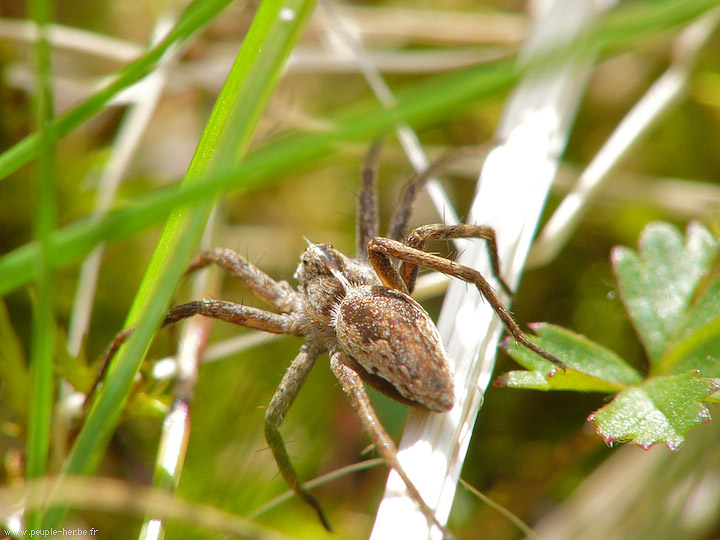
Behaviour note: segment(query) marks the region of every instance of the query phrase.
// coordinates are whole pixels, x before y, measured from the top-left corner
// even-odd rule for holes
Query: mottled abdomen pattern
[[[363,285],[349,288],[345,296],[336,308],[335,327],[339,345],[350,361],[368,383],[395,399],[434,411],[443,412],[452,408],[454,401],[453,381],[447,356],[434,323],[425,310],[414,300],[402,292],[379,285]]]

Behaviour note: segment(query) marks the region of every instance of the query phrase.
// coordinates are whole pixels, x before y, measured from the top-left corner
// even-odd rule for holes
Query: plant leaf
[[[691,428],[710,421],[709,411],[701,402],[720,388],[715,380],[698,377],[696,370],[684,374],[650,378],[640,385],[626,389],[619,393],[612,402],[591,414],[587,419],[596,424],[598,432],[610,446],[616,442],[630,441],[646,449],[657,442],[665,442],[668,448],[676,450],[684,440],[685,433]]]
[[[687,312],[682,322],[678,325],[673,346],[662,358],[655,371],[661,374],[672,374],[683,373],[691,369],[698,369],[703,377],[720,377],[720,275],[706,288],[702,292],[695,303]]]
[[[677,328],[690,304],[693,294],[717,250],[717,242],[703,225],[695,223],[688,226],[685,243],[679,230],[669,223],[654,223],[647,226],[642,232],[637,253],[629,248],[617,247],[612,251],[612,262],[618,281],[621,296],[635,328],[652,364],[657,363],[669,347]]]
[[[548,361],[513,340],[507,340],[502,344],[508,354],[529,371],[515,371],[505,374],[495,381],[495,385],[550,390],[561,390],[592,391],[614,393],[643,380],[641,375],[612,351],[580,335],[563,328],[545,323],[531,325],[537,335],[531,337],[534,343],[563,360],[568,369],[561,370]]]
[[[698,287],[706,277],[717,254],[718,243],[703,225],[690,224],[684,239],[678,228],[666,223],[652,223],[642,232],[637,253],[627,248],[615,248],[612,257],[623,301],[650,358],[651,376],[644,381],[638,373],[611,351],[567,330],[544,324],[532,326],[538,335],[532,338],[533,342],[563,360],[569,368],[563,371],[515,342],[504,344],[509,354],[529,371],[513,371],[496,380],[496,385],[548,390],[555,389],[590,391],[619,392],[612,402],[589,416],[588,420],[597,424],[598,433],[609,443],[629,441],[646,448],[663,440],[669,448],[675,449],[683,442],[686,432],[691,428],[710,421],[709,411],[700,401],[720,401],[720,276],[716,275],[698,291]]]

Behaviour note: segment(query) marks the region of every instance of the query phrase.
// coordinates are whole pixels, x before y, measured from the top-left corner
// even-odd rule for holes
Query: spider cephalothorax
[[[285,282],[277,282],[236,253],[226,249],[212,249],[201,253],[191,262],[188,273],[213,263],[218,265],[276,310],[270,311],[219,300],[193,301],[173,307],[165,318],[164,326],[197,314],[268,332],[301,336],[307,341],[287,370],[266,411],[265,435],[282,475],[295,492],[313,507],[327,530],[331,527],[319,503],[302,484],[290,462],[279,427],[320,353],[329,352],[331,368],[351,402],[369,435],[387,462],[402,478],[410,495],[430,522],[444,529],[398,463],[396,447],[381,425],[369,401],[364,384],[369,384],[398,401],[435,412],[445,412],[453,407],[455,394],[451,367],[435,324],[425,310],[411,296],[419,267],[426,267],[473,284],[490,304],[511,335],[522,345],[559,365],[560,361],[528,340],[482,275],[477,271],[423,250],[427,241],[463,238],[478,238],[486,240],[495,278],[504,290],[510,290],[501,278],[493,228],[475,225],[428,225],[416,228],[404,237],[415,193],[426,177],[421,175],[407,183],[392,219],[388,237],[378,237],[375,163],[377,151],[372,149],[363,176],[363,186],[358,198],[357,257],[351,259],[329,245],[308,243],[296,271],[297,290]],[[107,360],[131,332],[125,330],[117,336],[106,353]]]
[[[311,337],[329,351],[343,353],[348,363],[365,381],[394,399],[416,406],[439,412],[447,411],[452,407],[454,400],[452,376],[448,360],[434,322],[420,304],[403,292],[382,285],[371,265],[366,260],[348,258],[327,244],[310,244],[303,254],[295,275],[301,295],[302,313],[306,319],[306,337]]]
[[[348,289],[354,286],[380,283],[371,266],[365,261],[360,261],[347,257],[330,245],[310,243],[300,258],[300,262],[294,276],[298,283],[298,291],[302,298],[302,310],[312,327],[307,330],[309,334],[315,329],[328,339],[327,349],[334,342],[335,334],[333,330],[333,315],[334,311],[345,295]]]

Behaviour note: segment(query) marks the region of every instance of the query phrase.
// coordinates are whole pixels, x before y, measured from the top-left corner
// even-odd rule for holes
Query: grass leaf
[[[47,127],[47,137],[50,142],[54,142],[70,132],[82,123],[103,110],[110,100],[121,91],[140,80],[151,70],[167,49],[184,41],[226,7],[232,0],[195,0],[187,9],[176,25],[166,38],[140,58],[125,67],[109,85],[51,121]],[[5,178],[42,152],[41,137],[37,132],[30,135],[0,155],[0,179]]]
[[[313,1],[287,0],[280,2],[266,2],[261,5],[209,120],[185,178],[185,185],[200,185],[217,171],[227,170],[242,159],[258,120],[279,78],[285,62],[314,6]],[[113,431],[128,397],[131,386],[155,330],[160,323],[191,254],[196,250],[213,201],[206,198],[189,207],[177,209],[169,218],[128,317],[128,325],[137,323],[135,331],[113,361],[100,391],[62,469],[63,474],[79,474],[89,472],[97,462]],[[45,527],[55,527],[64,516],[64,509],[55,509],[46,516]],[[286,17],[287,12],[295,14],[290,18]]]

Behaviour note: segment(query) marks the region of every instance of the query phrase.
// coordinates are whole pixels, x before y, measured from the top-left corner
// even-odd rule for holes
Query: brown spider
[[[474,284],[514,338],[524,346],[560,366],[562,362],[528,340],[488,283],[479,272],[442,257],[422,251],[427,241],[463,238],[480,238],[486,241],[495,278],[504,290],[511,292],[500,276],[494,229],[489,227],[465,224],[453,226],[437,224],[418,227],[403,238],[417,191],[442,161],[407,183],[392,218],[387,237],[379,237],[376,185],[379,146],[374,146],[369,152],[363,172],[363,184],[358,201],[357,258],[349,258],[328,245],[309,242],[294,276],[299,284],[296,291],[286,281],[277,282],[236,253],[226,249],[210,249],[199,254],[190,264],[188,274],[213,263],[240,281],[260,298],[275,308],[276,313],[220,300],[200,300],[178,305],[169,311],[162,325],[168,325],[197,314],[266,332],[302,336],[307,340],[283,377],[266,410],[265,435],[283,477],[294,491],[314,508],[326,530],[331,527],[318,501],[301,483],[292,465],[278,429],[320,353],[328,351],[332,370],[349,398],[365,429],[385,460],[402,478],[410,495],[428,519],[449,535],[438,521],[398,462],[396,447],[380,423],[370,403],[364,384],[369,384],[391,397],[411,406],[441,413],[450,410],[454,404],[453,379],[449,362],[436,326],[425,310],[409,296],[414,289],[419,265]],[[115,338],[105,354],[106,362],[132,331],[127,328]]]

